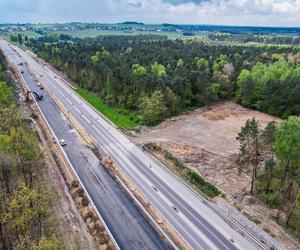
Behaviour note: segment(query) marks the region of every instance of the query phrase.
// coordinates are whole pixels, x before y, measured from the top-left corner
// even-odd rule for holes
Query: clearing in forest
[[[209,107],[201,108],[191,112],[187,112],[175,118],[168,119],[155,127],[142,129],[142,133],[131,139],[138,144],[143,145],[149,143],[153,143],[159,145],[162,149],[167,151],[183,162],[187,166],[196,170],[209,181],[216,185],[224,191],[231,197],[235,198],[248,192],[250,187],[251,171],[246,169],[240,173],[236,161],[239,151],[239,143],[236,138],[241,128],[248,119],[256,118],[259,122],[260,126],[264,127],[269,122],[274,120],[280,123],[280,119],[263,113],[245,108],[231,101],[216,104]]]
[[[237,154],[239,149],[239,142],[235,139],[242,126],[244,125],[247,119],[251,119],[254,117],[260,122],[261,126],[265,126],[269,122],[274,120],[279,122],[279,119],[261,112],[251,110],[243,107],[233,102],[229,101],[211,106],[207,108],[201,108],[191,112],[187,112],[175,118],[169,119],[157,126],[150,129],[146,128],[136,140],[137,143],[143,144],[151,142],[158,143],[163,143],[185,145],[199,148],[220,156],[229,157],[233,154]]]

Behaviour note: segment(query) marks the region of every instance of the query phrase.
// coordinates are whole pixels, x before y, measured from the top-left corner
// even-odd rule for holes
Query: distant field
[[[10,34],[11,35],[15,35],[20,34],[24,36],[27,36],[29,38],[36,38],[41,36],[41,35],[35,32],[31,31],[22,31],[13,33],[4,32],[0,32],[0,37],[9,39]]]
[[[173,32],[155,31],[139,31],[117,30],[106,30],[88,29],[84,29],[86,30],[66,31],[52,31],[47,33],[50,34],[64,34],[79,38],[92,37],[102,36],[121,35],[133,35],[131,36],[138,35],[157,35],[166,36],[171,39],[182,38],[184,39],[201,38],[205,37],[205,35],[199,34],[192,36],[185,36],[180,33]],[[24,36],[28,36],[30,38],[36,38],[41,36],[41,35],[35,32],[31,31],[19,31],[21,32],[9,33],[1,33],[0,31],[0,36],[6,36],[20,34]]]
[[[35,32],[31,31],[24,31],[20,32],[17,32],[24,36],[27,36],[29,38],[34,38],[42,36],[41,35]]]
[[[72,31],[68,31],[54,32],[52,33],[66,34],[71,36],[80,38],[91,37],[101,36],[118,35],[150,35],[148,34],[154,35],[158,35],[167,36],[170,38],[175,38],[173,39],[180,38],[188,38],[199,37],[199,35],[195,36],[184,36],[180,33],[172,32],[165,32],[145,31],[138,31],[118,30],[104,30],[88,29],[90,30]]]
[[[230,41],[216,41],[210,40],[207,36],[203,35],[204,36],[198,36],[197,38],[193,37],[190,38],[192,39],[196,39],[203,42],[208,45],[216,46],[220,45],[221,46],[233,46],[252,47],[274,47],[293,48],[300,48],[300,45],[284,44],[268,43],[250,42],[237,42],[239,41],[234,42]]]
[[[159,35],[168,37],[170,39],[194,39],[204,42],[209,45],[236,46],[243,46],[250,47],[254,46],[257,47],[261,46],[284,47],[293,47],[300,48],[300,45],[293,45],[288,43],[282,44],[269,43],[249,42],[227,41],[217,41],[209,39],[207,33],[203,32],[199,32],[192,36],[185,36],[179,32],[157,31],[151,31],[129,30],[109,30],[87,29],[71,31],[71,27],[65,27],[69,29],[69,30],[55,31],[51,31],[47,34],[64,34],[69,35],[73,37],[80,38],[92,37],[103,36],[110,36],[125,35],[129,36],[142,35]],[[24,36],[28,36],[30,38],[37,38],[41,36],[40,34],[33,31],[22,31],[13,33],[1,32],[0,30],[0,37],[9,40],[9,35],[15,35],[20,34]],[[32,27],[42,29],[51,27],[51,24],[36,24]]]
[[[136,119],[137,115],[129,111],[127,115],[119,109],[109,106],[105,104],[94,94],[82,88],[77,88],[75,91],[88,102],[101,113],[111,121],[118,127],[122,129],[128,129],[133,128],[141,124],[134,120]]]

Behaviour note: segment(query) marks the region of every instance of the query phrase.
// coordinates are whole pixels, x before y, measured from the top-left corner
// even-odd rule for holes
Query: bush
[[[220,191],[217,187],[210,183],[205,181],[205,179],[198,174],[192,171],[191,170],[188,174],[188,180],[192,183],[196,185],[201,191],[211,198],[218,196],[221,192]]]
[[[260,198],[261,198],[261,200],[270,206],[270,207],[275,208],[278,206],[278,194],[273,192],[271,192],[267,194],[262,194]]]
[[[190,171],[189,175],[190,179],[191,182],[196,184],[203,185],[205,184],[205,182],[204,178],[197,174],[197,173]]]
[[[175,165],[177,169],[183,169],[184,167],[183,163],[181,162],[175,157],[170,153],[169,152],[165,152],[165,158],[168,160],[172,161]]]

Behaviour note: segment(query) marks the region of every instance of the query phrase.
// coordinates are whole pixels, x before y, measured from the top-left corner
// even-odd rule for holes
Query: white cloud
[[[128,20],[134,20],[149,23],[159,23],[163,22],[180,23],[215,24],[240,25],[265,25],[300,26],[300,0],[0,0],[0,22],[40,22],[58,22],[71,21],[118,22]]]
[[[140,12],[152,13],[152,15],[163,14],[160,18],[167,22],[169,20],[176,23],[195,23],[216,24],[247,25],[271,25],[300,26],[300,0],[214,0],[198,1],[178,0],[174,1],[158,0],[135,0],[140,3]]]
[[[225,15],[229,13],[240,14],[264,15],[279,14],[300,14],[300,1],[296,0],[292,1],[285,0],[212,0],[210,1],[204,1],[200,3],[190,2],[186,2],[179,4],[173,5],[169,2],[171,6],[170,9],[173,11],[178,11],[178,13],[182,13],[182,10],[185,10],[189,12],[208,13],[212,13]],[[162,5],[165,2],[160,1]]]

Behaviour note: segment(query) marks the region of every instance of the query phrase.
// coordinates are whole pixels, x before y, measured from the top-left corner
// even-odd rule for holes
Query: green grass
[[[197,173],[191,170],[184,166],[185,165],[170,153],[169,152],[165,152],[165,159],[172,161],[174,164],[176,169],[174,170],[178,173],[186,180],[190,183],[192,184],[203,193],[209,197],[209,198],[213,198],[221,194],[220,190],[215,186],[212,184],[208,182],[201,176]]]
[[[85,29],[87,30],[66,31],[49,32],[49,33],[62,34],[66,34],[74,37],[83,38],[87,37],[108,36],[114,36],[114,35],[118,36],[123,35],[128,36],[133,35],[131,36],[140,35],[159,35],[166,36],[171,39],[182,38],[191,39],[196,37],[198,38],[203,36],[198,35],[192,36],[184,36],[180,33],[172,32],[168,32],[160,31],[162,32],[154,31],[143,31],[123,30],[103,30],[89,29]]]
[[[36,38],[41,37],[41,35],[35,32],[31,31],[20,31],[22,32],[17,32],[18,35],[18,33],[24,36],[26,36],[30,39],[31,38]]]
[[[131,129],[139,125],[141,124],[137,121],[137,115],[134,113],[126,110],[126,111],[104,104],[96,95],[82,88],[78,88],[74,90],[83,98],[101,113],[118,127],[126,130]]]
[[[191,170],[190,170],[188,174],[187,178],[191,183],[195,185],[204,193],[208,196],[208,197],[213,198],[221,194],[220,190],[215,186],[212,184],[208,182],[201,176],[197,173]]]

